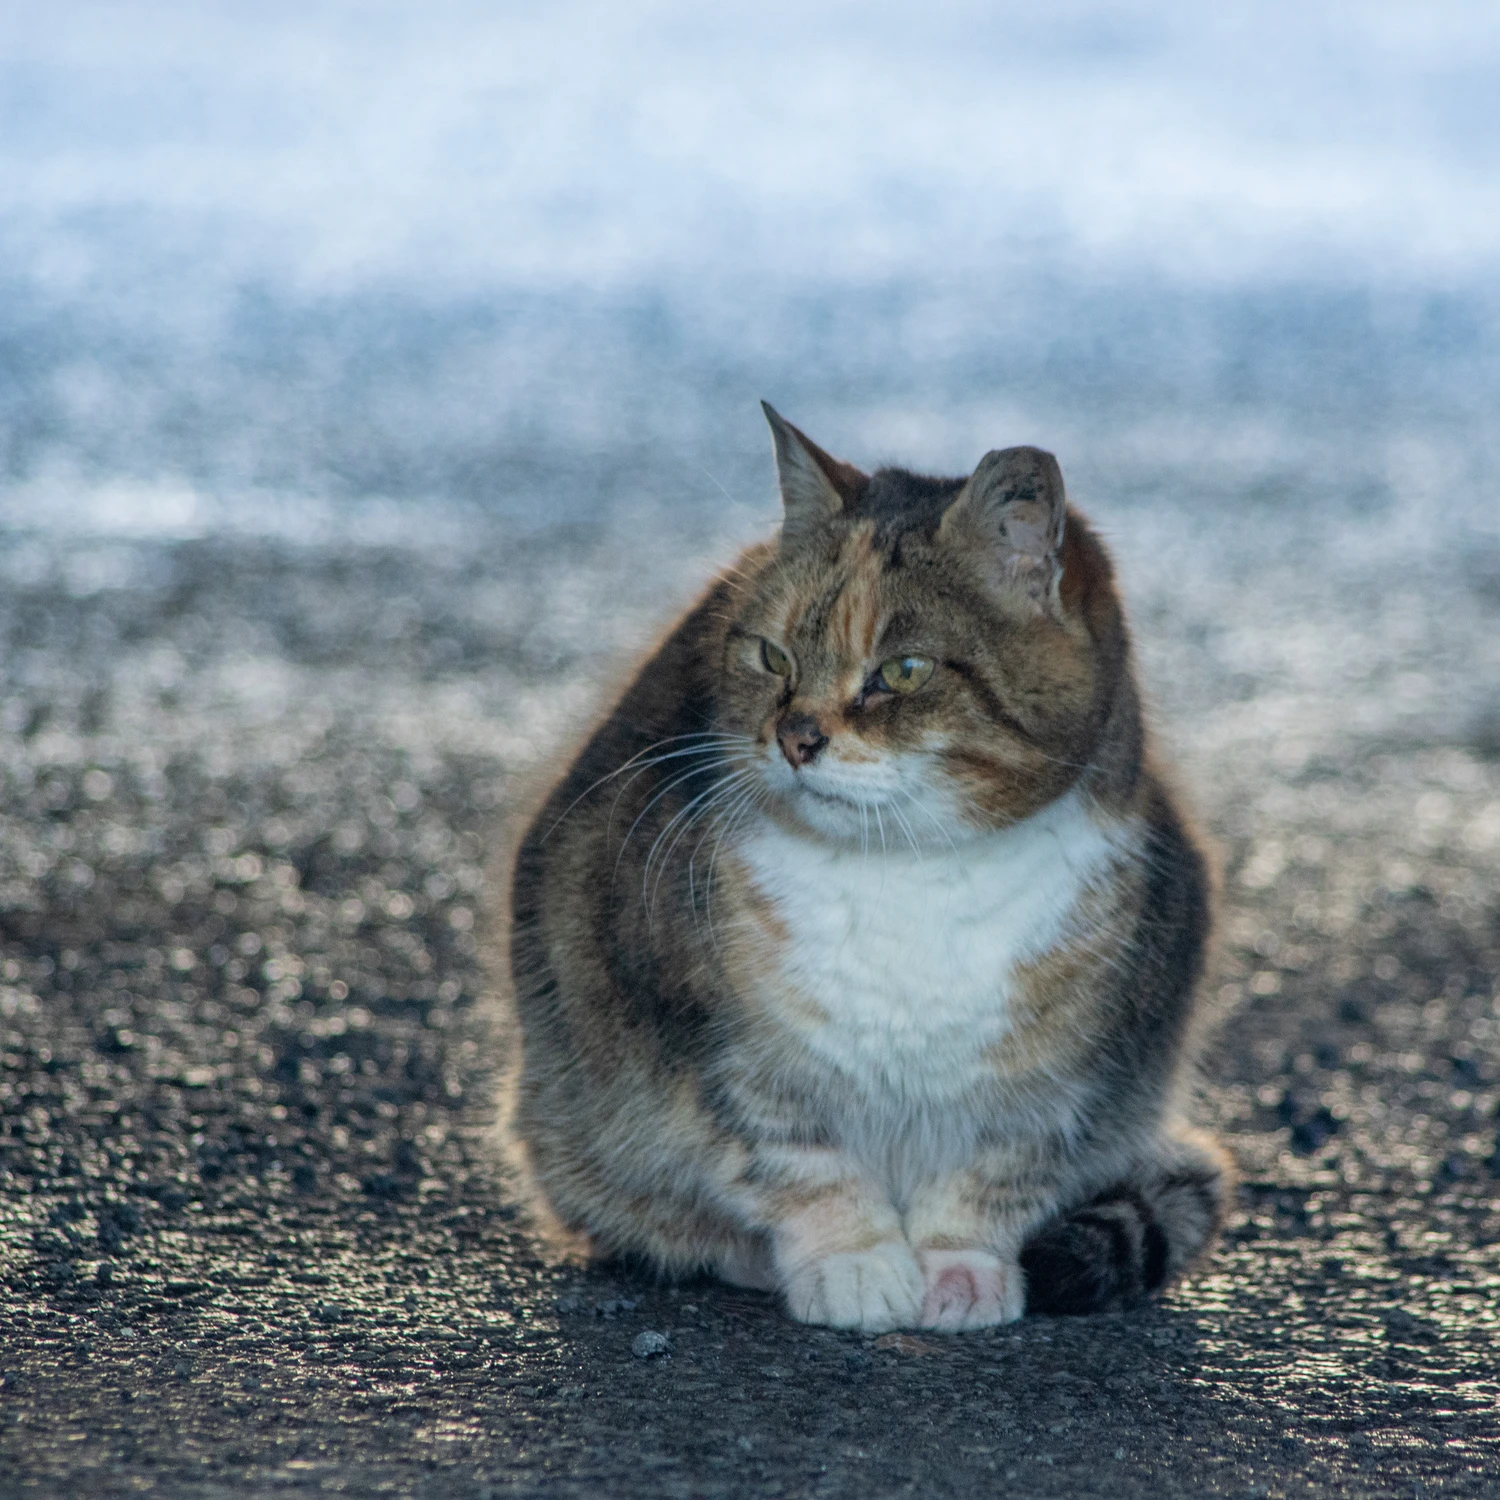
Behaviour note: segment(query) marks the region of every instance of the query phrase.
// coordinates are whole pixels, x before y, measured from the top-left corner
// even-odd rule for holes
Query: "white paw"
[[[1025,1301],[1024,1276],[1016,1262],[979,1249],[951,1250],[930,1249],[918,1253],[923,1280],[923,1291],[919,1327],[943,1331],[963,1331],[1011,1322],[1023,1316]]]
[[[888,1241],[863,1251],[830,1254],[807,1264],[788,1276],[784,1290],[789,1313],[801,1322],[875,1333],[915,1326],[923,1296],[923,1276],[908,1246],[902,1241]]]

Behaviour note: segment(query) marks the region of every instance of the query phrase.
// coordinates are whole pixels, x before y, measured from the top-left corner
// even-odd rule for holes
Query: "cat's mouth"
[[[862,805],[852,798],[828,789],[821,789],[812,785],[805,780],[799,780],[798,784],[802,792],[820,801],[836,805],[855,807]]]
[[[921,807],[931,787],[926,767],[918,762],[904,768],[889,762],[848,765],[826,756],[813,765],[790,769],[779,754],[767,759],[766,779],[784,802],[785,809],[823,834],[862,837],[867,826],[877,826],[882,813],[895,816],[898,804],[914,801]],[[929,817],[943,817],[946,809],[925,810]]]
[[[859,796],[830,787],[815,785],[804,776],[799,776],[796,783],[803,793],[825,804],[858,810],[871,807],[884,799]]]

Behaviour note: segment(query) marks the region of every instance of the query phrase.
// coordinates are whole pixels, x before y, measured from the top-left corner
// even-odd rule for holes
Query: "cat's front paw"
[[[1017,1263],[981,1249],[948,1250],[930,1249],[918,1253],[923,1280],[923,1294],[918,1327],[942,1331],[965,1331],[1010,1322],[1022,1317],[1025,1304],[1024,1276]]]
[[[800,1322],[868,1332],[879,1332],[915,1326],[923,1299],[923,1275],[907,1244],[890,1240],[863,1251],[828,1254],[801,1267],[787,1279],[784,1290],[788,1312]]]

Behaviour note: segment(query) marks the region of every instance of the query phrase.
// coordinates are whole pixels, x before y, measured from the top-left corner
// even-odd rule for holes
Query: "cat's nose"
[[[787,714],[777,725],[777,742],[789,764],[795,769],[812,763],[828,742],[828,737],[822,732],[816,719],[806,713]]]

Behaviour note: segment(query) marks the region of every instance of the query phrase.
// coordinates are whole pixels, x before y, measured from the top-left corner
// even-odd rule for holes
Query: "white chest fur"
[[[783,1020],[815,1055],[865,1092],[931,1105],[966,1092],[984,1068],[984,1051],[1003,1038],[1010,1024],[1014,971],[1047,952],[1070,932],[1081,897],[1132,844],[1130,828],[1100,826],[1073,791],[1017,826],[951,847],[863,852],[832,847],[767,823],[747,836],[738,848],[755,883],[790,937],[779,949],[775,978],[786,996]],[[778,995],[769,992],[762,1001],[776,1010]]]

